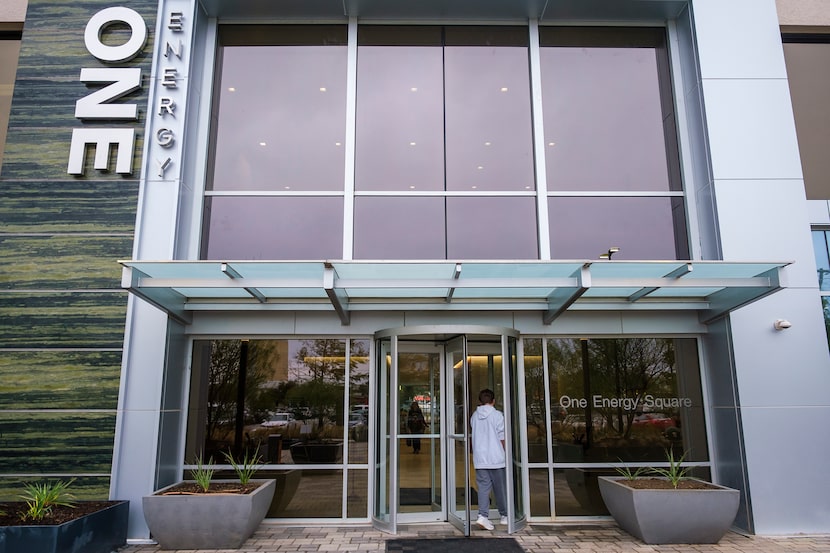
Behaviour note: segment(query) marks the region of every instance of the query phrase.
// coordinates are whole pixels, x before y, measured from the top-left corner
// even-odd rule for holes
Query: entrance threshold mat
[[[500,538],[490,537],[486,538],[470,537],[468,538],[448,538],[444,539],[414,538],[391,539],[386,541],[386,553],[392,553],[518,553],[525,552],[514,538]]]

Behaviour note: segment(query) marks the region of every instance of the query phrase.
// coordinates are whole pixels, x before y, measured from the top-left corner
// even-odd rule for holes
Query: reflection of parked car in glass
[[[584,432],[586,428],[586,420],[585,415],[580,413],[581,414],[568,414],[559,424],[554,421],[555,425],[554,428],[558,430],[572,433],[575,432]],[[600,415],[592,415],[592,430],[598,430],[606,428],[606,420]]]
[[[646,426],[655,427],[664,430],[670,427],[677,426],[674,419],[663,413],[641,413],[636,415],[631,424],[636,427],[639,426]]]
[[[680,437],[679,422],[675,418],[663,413],[643,412],[635,415],[632,424],[632,428],[655,428],[660,430],[669,438],[675,439]]]
[[[281,428],[286,427],[295,420],[293,413],[287,413],[282,412],[278,413],[272,413],[269,418],[262,422],[260,426],[267,427],[272,427]]]
[[[356,441],[365,441],[368,434],[367,420],[363,413],[359,412],[352,412],[349,417],[348,425],[350,437]]]
[[[348,426],[351,428],[357,426],[366,424],[366,418],[362,413],[358,412],[353,412],[350,414]]]

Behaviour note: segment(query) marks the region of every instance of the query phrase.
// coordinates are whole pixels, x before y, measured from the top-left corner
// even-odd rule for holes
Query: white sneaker
[[[476,523],[478,526],[486,530],[494,530],[494,525],[490,521],[490,520],[482,516],[478,516]]]
[[[507,516],[501,516],[499,521],[500,525],[506,525],[508,524],[508,520]]]

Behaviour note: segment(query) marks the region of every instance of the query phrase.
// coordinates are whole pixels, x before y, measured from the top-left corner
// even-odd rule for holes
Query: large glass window
[[[828,345],[830,348],[830,230],[814,229],[812,235],[817,268],[817,278],[821,295],[822,304],[828,341]]]
[[[202,256],[211,259],[548,259],[594,259],[612,247],[620,248],[614,259],[689,259],[689,252],[665,28],[540,27],[539,86],[531,86],[530,28],[522,26],[361,25],[351,30],[355,57],[350,56],[346,26],[316,25],[222,25],[220,33],[210,181],[207,186],[203,230]],[[541,115],[545,143],[534,146],[534,115]],[[534,152],[544,152],[545,175],[537,174],[543,165]]]
[[[339,259],[342,251],[343,197],[243,197],[210,197],[205,204],[205,214],[208,221],[207,234],[203,243],[204,259],[262,260]]]
[[[549,199],[550,236],[551,248],[558,259],[591,259],[613,247],[618,247],[621,251],[613,257],[641,260],[646,259],[665,259],[688,258],[685,239],[685,226],[675,230],[676,223],[684,220],[682,198],[658,197],[553,197]],[[677,256],[679,251],[685,252],[683,256]]]
[[[343,229],[343,196],[345,173],[347,34],[346,27],[321,25],[291,26],[220,26],[220,49],[214,120],[213,170],[205,204],[202,257],[209,259],[342,259]]]
[[[532,154],[527,29],[511,27],[407,27],[362,26],[359,32],[357,87],[356,190],[431,190],[484,191],[529,190],[534,188]]]
[[[595,258],[610,247],[619,247],[616,259],[685,259],[689,257],[682,198],[672,198],[672,193],[681,191],[674,112],[667,61],[664,29],[588,28],[545,27],[540,29],[540,45],[547,186],[550,194],[549,207],[551,254],[554,259]]]
[[[355,182],[355,216],[354,257],[362,259],[469,259],[538,258],[538,246],[535,204],[532,197],[522,198],[503,194],[534,190],[527,27],[411,27],[361,26],[358,35]],[[361,195],[379,190],[391,194],[382,198]],[[465,198],[449,197],[444,192],[465,192]],[[500,196],[486,197],[488,192],[501,192]]]
[[[237,456],[259,454],[265,465],[257,476],[278,478],[279,486],[268,516],[285,518],[342,517],[345,466],[350,466],[349,477],[365,483],[368,458],[369,385],[368,342],[363,340],[323,339],[269,340],[225,340],[197,341],[194,346],[190,404],[185,462],[193,464],[199,457],[221,463],[227,454]],[[348,516],[367,517],[367,499],[365,491],[348,497]],[[303,465],[303,470],[294,469],[294,465]],[[303,501],[291,501],[295,497],[303,497]]]
[[[311,26],[299,27],[221,26],[220,30],[221,52],[221,74],[217,88],[216,140],[212,190],[306,191],[342,190],[344,185],[344,149],[346,117],[346,31],[344,27]]]
[[[702,475],[707,473],[708,453],[696,343],[694,339],[640,338],[612,339],[524,339],[527,404],[527,432],[529,462],[543,464],[553,471],[555,514],[560,515],[596,515],[607,513],[598,492],[596,476],[615,473],[612,462],[657,466],[665,463],[665,450],[672,449],[676,458],[703,465],[692,469]],[[535,517],[550,514],[544,500],[550,493],[545,489],[531,504]]]

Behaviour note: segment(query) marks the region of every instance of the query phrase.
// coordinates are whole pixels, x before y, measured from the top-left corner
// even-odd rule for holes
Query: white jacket
[[[506,458],[503,443],[505,436],[505,420],[503,414],[491,405],[480,405],[471,417],[473,460],[474,468],[479,469],[506,468]]]

